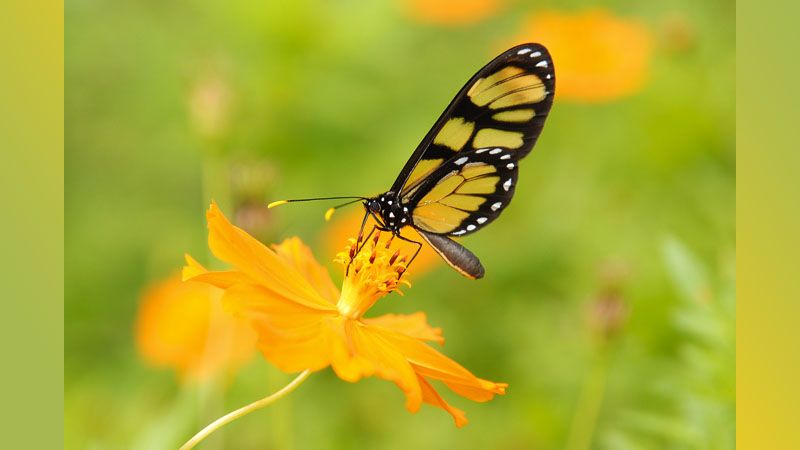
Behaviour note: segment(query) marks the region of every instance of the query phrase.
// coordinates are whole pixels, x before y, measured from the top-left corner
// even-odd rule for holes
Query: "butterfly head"
[[[410,224],[410,218],[409,209],[403,205],[397,193],[390,191],[365,201],[365,206],[375,217],[379,219],[383,226],[394,231],[399,231],[400,228]]]

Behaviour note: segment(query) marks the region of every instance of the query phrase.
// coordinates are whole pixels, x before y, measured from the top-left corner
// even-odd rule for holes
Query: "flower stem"
[[[301,373],[292,381],[280,390],[266,397],[231,412],[219,418],[204,428],[184,444],[179,450],[189,450],[193,448],[212,433],[228,423],[259,409],[267,406],[295,390],[310,374],[311,370],[306,370]]]
[[[592,440],[605,391],[608,367],[605,356],[601,358],[592,369],[587,379],[574,416],[566,447],[567,450],[587,450],[591,448]]]

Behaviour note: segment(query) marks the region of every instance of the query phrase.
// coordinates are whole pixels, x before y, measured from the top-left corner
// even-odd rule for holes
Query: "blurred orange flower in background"
[[[341,249],[341,244],[358,232],[364,216],[363,208],[354,208],[340,216],[334,216],[329,227],[326,228],[323,234],[323,241],[326,254],[337,254]],[[409,239],[424,243],[413,264],[414,276],[427,272],[443,262],[441,258],[430,246],[425,244],[420,235],[410,227],[406,227],[403,231],[403,236]],[[417,246],[399,239],[394,239],[391,244],[391,250],[401,250],[406,253],[412,253],[416,250]],[[366,236],[376,223],[370,215],[365,225],[364,232]]]
[[[540,42],[549,49],[555,63],[557,78],[556,94],[559,99],[583,102],[598,102],[614,100],[640,91],[646,83],[652,52],[652,36],[647,27],[638,20],[619,17],[608,11],[599,8],[576,13],[553,11],[538,12],[527,19],[519,36],[515,39],[515,43]]]
[[[474,23],[491,16],[498,12],[503,5],[503,1],[499,0],[403,0],[407,11],[411,17],[420,22],[444,25],[464,25]]]
[[[224,312],[221,304],[222,290],[204,283],[182,281],[178,275],[150,287],[141,298],[136,324],[135,335],[137,347],[144,360],[151,365],[174,368],[183,381],[200,381],[207,380],[227,370],[233,370],[254,356],[256,337],[254,331],[243,321]]]
[[[258,346],[265,358],[285,372],[316,371],[330,366],[341,379],[353,382],[372,375],[394,382],[406,395],[406,409],[415,413],[423,402],[439,407],[450,413],[459,428],[467,423],[464,412],[453,407],[443,400],[430,384],[432,380],[441,381],[454,392],[473,401],[484,402],[505,391],[506,385],[481,379],[428,345],[426,341],[443,342],[440,330],[427,324],[424,313],[365,318],[364,314],[380,299],[408,282],[400,276],[406,272],[406,257],[377,235],[365,243],[363,250],[356,255],[354,239],[336,260],[349,267],[341,291],[336,288],[325,269],[316,261],[308,248],[297,238],[288,239],[271,250],[243,230],[231,224],[213,202],[207,214],[209,229],[209,247],[216,257],[234,266],[234,270],[209,272],[188,256],[183,278],[211,284],[225,290],[223,301],[226,308],[249,321],[258,334]]]

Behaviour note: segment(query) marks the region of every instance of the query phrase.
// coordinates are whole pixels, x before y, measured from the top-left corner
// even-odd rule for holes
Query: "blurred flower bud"
[[[588,308],[588,317],[589,327],[600,340],[607,342],[615,338],[623,328],[627,322],[630,312],[629,306],[622,293],[622,289],[629,272],[627,266],[619,262],[606,262],[601,269],[601,287],[599,292],[591,301]]]
[[[242,160],[231,163],[230,174],[232,193],[236,199],[245,199],[265,202],[267,193],[275,183],[277,172],[273,164],[262,159],[260,160]]]
[[[201,76],[193,83],[188,100],[188,106],[191,123],[197,133],[205,139],[216,139],[224,135],[229,130],[232,101],[232,92],[228,83],[222,76],[211,71]]]
[[[683,13],[675,13],[667,15],[664,19],[661,26],[666,50],[675,53],[680,53],[688,51],[693,48],[696,42],[696,31],[689,19]]]
[[[258,202],[246,201],[237,205],[235,209],[235,223],[244,230],[260,239],[265,239],[273,225],[273,212],[267,208],[265,202]]]
[[[600,295],[593,300],[590,306],[589,322],[592,329],[602,340],[608,341],[617,336],[626,323],[630,312],[627,303],[622,296],[617,292],[610,291]]]
[[[260,238],[266,238],[273,224],[273,212],[267,208],[266,195],[271,191],[276,179],[276,172],[274,166],[267,161],[240,161],[232,164],[230,171],[231,193],[235,206],[234,222],[251,234]]]

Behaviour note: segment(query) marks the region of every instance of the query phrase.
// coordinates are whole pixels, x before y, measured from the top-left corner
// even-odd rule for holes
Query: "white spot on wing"
[[[531,53],[530,57],[533,58],[534,58],[538,57],[542,55],[541,52],[537,52],[539,51]]]
[[[482,224],[486,222],[488,219],[485,217],[480,217],[476,220],[478,224]]]
[[[488,153],[492,155],[497,154],[502,152],[502,149],[498,148],[496,148],[492,150]]]
[[[392,205],[393,204],[392,200],[390,200],[386,203],[388,203],[388,205]]]
[[[393,213],[391,212],[389,212],[389,216],[390,218],[394,218],[395,217]]]
[[[509,154],[508,154],[501,156],[500,159],[503,160],[507,160],[511,158],[511,155]]]
[[[493,211],[496,211],[501,208],[502,204],[501,202],[496,202],[490,206]]]
[[[516,53],[519,55],[523,55],[529,52],[531,52],[531,49],[529,48],[523,48]]]
[[[546,79],[551,79],[551,74],[547,74],[546,77]]]
[[[460,230],[455,232],[451,233],[454,235],[462,235],[466,233],[466,231],[464,230]]]
[[[466,157],[462,157],[456,160],[455,163],[457,165],[461,165],[468,161],[468,157],[464,156]]]
[[[474,153],[478,154],[486,152],[486,151],[490,149],[487,148],[483,148],[479,149]]]
[[[467,226],[467,231],[472,231],[476,229],[476,226],[473,224],[471,224]]]
[[[536,64],[536,67],[548,67],[548,62],[546,60],[542,60]]]
[[[512,179],[510,178],[503,183],[503,187],[505,191],[508,191],[510,188],[512,184]]]
[[[510,170],[514,168],[514,163],[510,163],[505,167]]]

